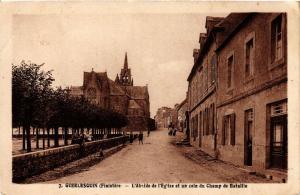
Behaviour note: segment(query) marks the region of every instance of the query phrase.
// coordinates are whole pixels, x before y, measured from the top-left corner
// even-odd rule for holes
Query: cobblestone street
[[[174,143],[176,142],[176,138],[167,135],[167,130],[161,129],[150,133],[150,137],[145,137],[143,146],[136,141],[132,144],[130,144],[117,153],[105,159],[99,163],[89,168],[85,171],[47,182],[48,183],[91,182],[103,182],[108,183],[112,182],[117,183],[135,183],[150,182],[157,183],[161,182],[178,183],[183,182],[200,183],[235,182],[271,182],[268,180],[254,175],[250,175],[246,172],[231,165],[209,159],[204,155],[198,152],[193,151],[192,147],[176,146]]]

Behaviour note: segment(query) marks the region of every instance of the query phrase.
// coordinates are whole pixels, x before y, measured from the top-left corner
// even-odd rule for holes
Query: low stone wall
[[[13,182],[17,182],[21,181],[30,176],[32,176],[65,164],[67,163],[97,152],[101,149],[103,150],[126,143],[128,136],[122,136],[103,140],[99,140],[90,142],[86,142],[82,147],[78,144],[49,149],[41,151],[34,152],[23,154],[13,156],[12,169],[13,167]]]

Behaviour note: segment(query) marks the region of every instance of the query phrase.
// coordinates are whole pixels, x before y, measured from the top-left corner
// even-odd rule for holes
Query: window
[[[272,105],[271,106],[271,116],[273,117],[287,114],[287,102],[282,102],[280,103],[276,103]]]
[[[215,113],[214,108],[214,104],[211,104],[210,107],[210,133],[212,136],[215,132],[214,123],[214,116],[215,115],[214,111]]]
[[[90,99],[96,99],[96,89],[94,88],[89,88],[87,92],[89,100]]]
[[[204,83],[205,91],[209,90],[208,89],[208,68],[207,64],[203,65],[205,66],[203,70],[205,71],[203,71],[204,75],[204,80],[205,78]]]
[[[233,56],[232,54],[228,59],[227,70],[227,88],[232,88],[233,80],[233,59],[234,61]]]
[[[225,115],[223,118],[222,138],[222,145],[225,145],[227,143],[229,145],[235,145],[235,114],[231,114],[229,115]]]
[[[198,136],[198,115],[194,116],[192,119],[192,123],[191,128],[192,126],[192,132],[191,132],[194,142]]]
[[[254,56],[253,39],[249,40],[246,44],[246,54],[245,58],[246,56],[245,63],[246,61],[245,66],[245,76],[248,77],[253,75],[254,58]]]
[[[200,111],[199,118],[199,136],[203,135],[201,134],[202,132],[202,122],[203,124],[202,115],[202,111]]]
[[[195,124],[194,128],[195,134],[194,132],[195,138],[198,137],[198,113],[195,117]]]
[[[204,109],[206,110],[206,116],[205,129],[206,135],[209,135],[209,117],[210,119],[209,114],[210,113],[209,108]]]
[[[273,21],[271,27],[271,48],[272,62],[274,62],[280,60],[283,56],[283,50],[282,45],[283,47],[282,34],[282,15],[280,15],[275,19]]]

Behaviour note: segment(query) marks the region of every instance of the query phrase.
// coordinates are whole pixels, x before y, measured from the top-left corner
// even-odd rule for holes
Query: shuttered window
[[[231,135],[230,138],[230,145],[235,145],[235,114],[231,114],[230,117],[230,132],[231,130],[230,135]]]
[[[224,115],[222,122],[222,145],[225,145],[226,135],[226,129],[227,119],[226,121],[227,117],[225,116]]]
[[[226,143],[231,145],[235,145],[235,135],[236,137],[235,128],[235,114],[233,113],[234,114],[227,115],[223,117],[222,126],[222,145],[225,145]]]

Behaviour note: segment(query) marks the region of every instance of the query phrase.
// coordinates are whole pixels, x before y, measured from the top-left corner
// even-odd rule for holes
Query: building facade
[[[217,37],[220,30],[216,25],[221,22],[224,18],[218,17],[206,17],[206,33],[200,33],[199,44],[200,42],[200,49],[196,55],[194,49],[193,55],[195,64],[188,78],[189,85],[188,88],[188,108],[190,116],[190,144],[194,146],[199,147],[204,151],[214,156],[217,147],[216,130],[216,95],[217,57],[215,53],[217,46]]]
[[[229,161],[259,169],[272,168],[287,169],[287,52],[286,15],[282,13],[255,14],[253,13],[241,18],[239,25],[236,26],[236,30],[228,34],[217,50],[219,58],[219,69],[218,108],[218,124],[220,131],[218,130],[220,158]]]
[[[83,86],[71,86],[70,90],[70,94],[74,96],[83,96],[91,102],[100,106],[100,107],[118,112],[127,116],[129,122],[128,126],[123,130],[130,131],[134,131],[147,130],[147,121],[150,116],[150,106],[148,88],[147,86],[133,86],[133,79],[131,75],[131,70],[128,66],[127,52],[125,55],[124,65],[120,73],[120,78],[117,74],[115,81],[109,79],[106,72],[94,72],[93,70],[90,72],[84,72],[83,79]]]
[[[174,113],[174,109],[167,107],[163,106],[165,107],[158,108],[157,112],[156,113],[155,117],[154,117],[157,128],[168,128],[170,124],[171,125],[173,121],[172,117]]]
[[[198,57],[188,79],[189,83],[189,91],[188,96],[191,131],[191,143],[209,153],[211,152],[207,147],[213,148],[214,153],[222,160],[231,162],[238,165],[250,167],[259,170],[274,168],[284,171],[287,167],[287,120],[287,34],[286,13],[233,13],[211,25],[213,30],[207,29],[204,46],[200,48]],[[203,120],[211,129],[211,136],[205,141],[205,135],[201,138],[200,134],[203,133]],[[204,109],[213,103],[215,127],[209,125],[211,123],[204,115],[211,116],[211,110]],[[209,77],[215,73],[215,84],[209,84]],[[214,86],[215,90],[208,97],[209,89],[208,85]],[[212,74],[209,70],[209,65],[217,70]],[[212,32],[214,41],[210,42],[209,37]],[[201,72],[206,80],[201,80]],[[207,146],[202,145],[207,141]]]
[[[188,104],[187,106],[187,99],[185,99],[176,107],[177,115],[177,129],[182,132],[186,133],[186,113],[188,109],[187,108]]]

